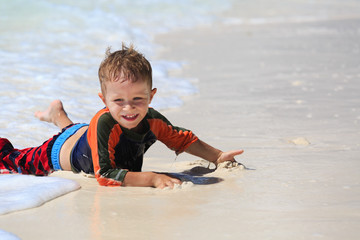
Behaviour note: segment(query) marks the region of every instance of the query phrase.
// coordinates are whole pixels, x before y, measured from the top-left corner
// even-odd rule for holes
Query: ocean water
[[[24,147],[39,144],[58,129],[45,123],[41,123],[32,115],[35,111],[45,109],[52,100],[61,99],[70,117],[76,122],[89,122],[91,118],[103,105],[97,95],[99,88],[97,73],[98,67],[104,56],[106,48],[110,46],[114,50],[121,48],[122,42],[131,43],[148,58],[153,67],[154,87],[158,87],[158,92],[152,106],[158,109],[163,109],[182,106],[181,96],[197,93],[197,89],[192,83],[193,79],[170,78],[168,71],[181,68],[184,63],[167,61],[166,59],[154,59],[160,46],[155,45],[152,40],[156,34],[163,33],[181,28],[187,28],[199,25],[208,25],[218,20],[220,13],[230,8],[230,1],[210,1],[188,0],[183,1],[167,0],[124,0],[120,1],[110,0],[93,1],[45,0],[34,1],[18,0],[10,1],[0,0],[0,102],[1,106],[0,129],[0,135],[9,138],[20,147]]]
[[[7,240],[19,240],[20,238],[13,234],[2,230],[0,228],[0,239]]]

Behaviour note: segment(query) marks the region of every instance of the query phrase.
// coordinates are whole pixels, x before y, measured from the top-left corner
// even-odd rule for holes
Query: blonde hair
[[[140,53],[135,50],[132,44],[128,47],[122,42],[122,49],[111,53],[110,48],[111,47],[107,48],[105,58],[100,65],[98,73],[102,93],[105,94],[106,90],[105,83],[111,81],[118,81],[121,75],[125,77],[125,81],[129,80],[130,81],[135,82],[140,80],[146,82],[149,86],[151,90],[152,86],[152,69],[150,64],[148,60]]]

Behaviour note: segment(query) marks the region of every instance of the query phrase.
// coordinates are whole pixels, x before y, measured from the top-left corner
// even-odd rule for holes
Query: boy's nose
[[[129,101],[125,103],[124,102],[123,109],[129,109],[133,108],[133,105],[131,101]]]

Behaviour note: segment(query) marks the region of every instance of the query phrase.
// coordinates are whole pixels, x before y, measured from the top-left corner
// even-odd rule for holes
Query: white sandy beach
[[[340,18],[315,21],[263,24],[218,25],[187,30],[158,36],[155,42],[164,47],[158,57],[186,62],[184,69],[172,74],[193,79],[200,93],[185,98],[185,104],[180,108],[163,112],[173,124],[192,129],[200,138],[223,150],[244,149],[245,153],[236,159],[252,170],[224,169],[207,173],[201,164],[190,165],[198,159],[184,153],[175,160],[175,154],[158,143],[146,153],[144,170],[150,170],[179,173],[182,178],[196,183],[184,185],[182,189],[160,190],[149,188],[110,188],[98,186],[96,180],[71,173],[56,173],[52,175],[73,179],[80,183],[81,189],[46,203],[40,207],[0,216],[0,228],[16,235],[23,240],[42,239],[242,239],[249,240],[280,239],[358,239],[360,235],[360,97],[360,18]]]

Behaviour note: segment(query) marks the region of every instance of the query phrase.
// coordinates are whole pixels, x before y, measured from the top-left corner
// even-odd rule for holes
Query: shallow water
[[[122,42],[131,43],[150,60],[153,67],[154,87],[158,87],[158,93],[153,102],[153,107],[160,109],[182,106],[182,96],[196,93],[197,89],[192,83],[194,79],[183,79],[170,77],[168,71],[181,69],[183,63],[158,59],[154,58],[160,47],[151,41],[156,34],[182,28],[186,28],[203,24],[210,24],[217,20],[217,15],[230,7],[229,1],[198,1],[194,0],[178,1],[165,1],[158,0],[136,1],[129,0],[119,1],[108,0],[98,1],[64,1],[50,0],[34,1],[16,0],[0,4],[0,93],[1,115],[0,122],[1,136],[10,138],[18,146],[23,147],[40,143],[58,129],[40,122],[32,116],[34,111],[45,109],[51,100],[56,99],[62,100],[69,115],[75,122],[88,122],[97,110],[104,107],[97,95],[99,88],[97,77],[97,69],[104,56],[106,48],[110,46],[115,50],[121,48]]]

